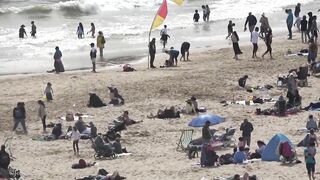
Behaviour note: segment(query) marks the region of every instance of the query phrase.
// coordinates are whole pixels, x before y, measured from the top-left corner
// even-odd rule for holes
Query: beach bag
[[[74,116],[72,112],[67,112],[66,117],[66,121],[74,121]]]

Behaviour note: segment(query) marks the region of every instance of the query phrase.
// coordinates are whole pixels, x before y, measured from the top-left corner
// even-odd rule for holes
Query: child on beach
[[[235,26],[235,25],[230,19],[228,26],[227,25],[228,33],[228,34],[226,38],[227,39],[230,37],[233,31],[233,26]]]
[[[46,87],[44,93],[46,96],[47,101],[49,102],[53,100],[53,96],[52,98],[53,93],[52,84],[49,82],[48,82]]]
[[[74,155],[79,155],[79,149],[78,144],[81,136],[79,132],[76,127],[73,127],[72,134],[71,133],[71,138],[73,141],[73,145]]]
[[[47,117],[46,108],[44,102],[42,100],[38,100],[39,107],[38,112],[38,117],[41,119],[43,127],[43,132],[46,132],[46,115]]]
[[[194,22],[198,22],[200,18],[200,16],[197,9],[196,11],[195,9],[195,13],[193,17]]]

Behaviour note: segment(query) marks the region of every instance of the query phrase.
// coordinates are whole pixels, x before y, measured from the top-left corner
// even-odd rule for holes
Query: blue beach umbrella
[[[215,125],[221,123],[225,121],[225,118],[217,115],[205,114],[207,115],[201,115],[193,119],[189,122],[188,126],[193,127],[203,127],[205,125],[206,121],[209,121],[210,123],[210,125]]]

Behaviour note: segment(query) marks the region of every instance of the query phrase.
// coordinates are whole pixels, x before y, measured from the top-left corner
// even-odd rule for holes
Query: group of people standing
[[[210,15],[210,9],[208,5],[202,5],[203,15],[203,21],[209,21]],[[200,15],[197,9],[196,9],[193,17],[193,21],[195,22],[199,22],[200,16]]]
[[[28,36],[25,29],[25,25],[22,24],[20,27],[19,32],[19,38],[25,38],[26,35],[26,37]],[[35,38],[37,36],[35,36],[37,32],[36,28],[37,30],[37,28],[34,22],[35,21],[31,21],[31,33],[30,31],[31,37]]]
[[[79,39],[85,38],[84,37],[84,28],[81,22],[80,22],[77,28],[77,32],[76,33]],[[90,31],[87,32],[88,35],[91,31],[91,37],[94,38],[95,38],[95,27],[94,23],[91,23],[91,26]]]

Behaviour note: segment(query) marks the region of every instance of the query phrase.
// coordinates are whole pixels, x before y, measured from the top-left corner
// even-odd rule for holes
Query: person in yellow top
[[[103,35],[102,31],[100,31],[98,32],[97,41],[97,46],[99,49],[101,59],[103,56],[103,52],[105,41],[104,35]]]

